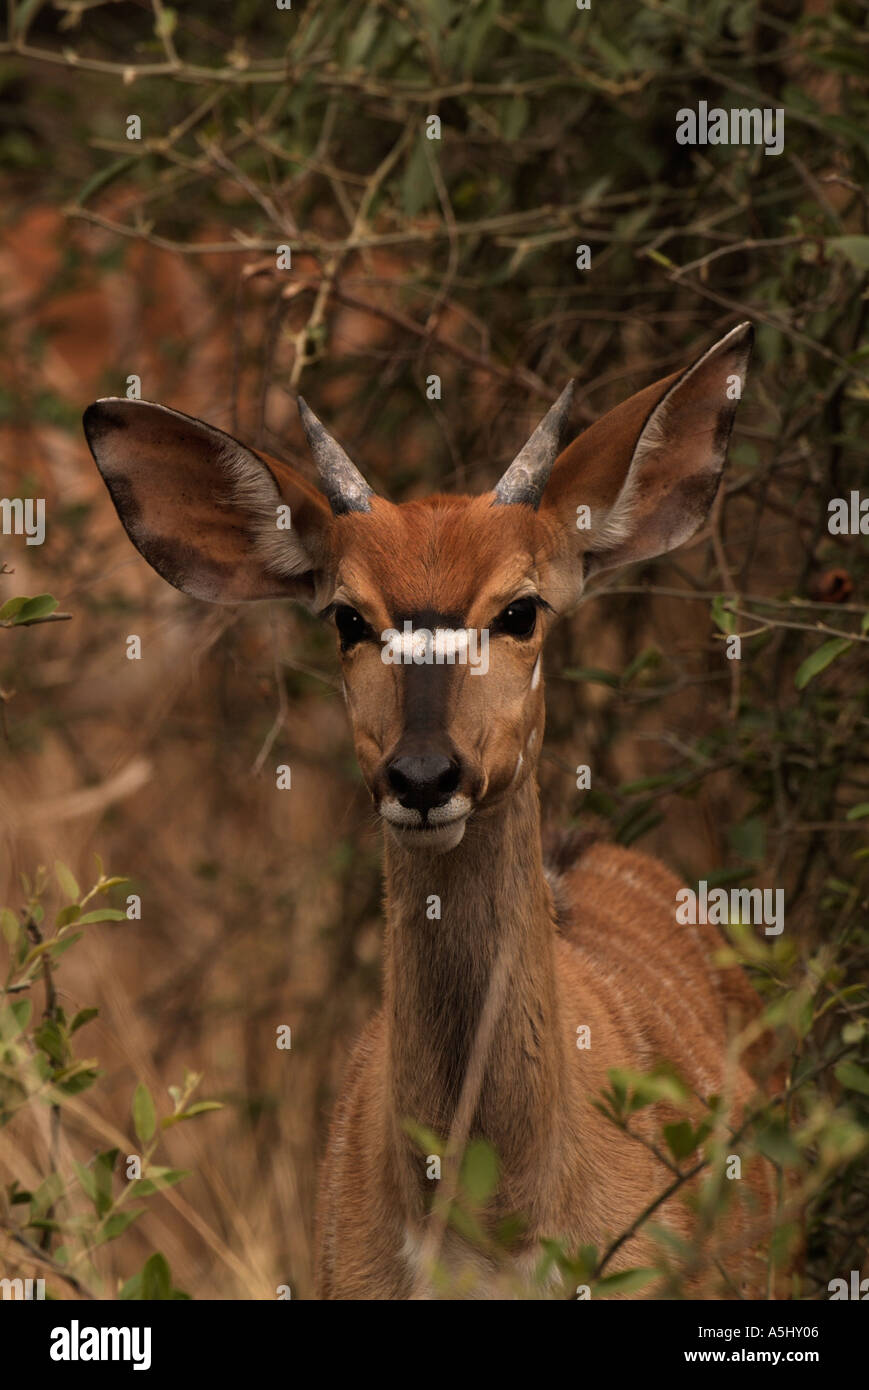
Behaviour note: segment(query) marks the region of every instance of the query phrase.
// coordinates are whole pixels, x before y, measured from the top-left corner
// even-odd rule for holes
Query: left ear
[[[251,449],[207,423],[155,403],[108,397],[89,406],[82,421],[89,446],[125,529],[139,552],[162,577],[186,594],[215,603],[287,597],[314,607],[328,568],[332,514],[325,497],[290,466]]]
[[[568,600],[578,598],[584,578],[595,571],[651,558],[676,548],[690,538],[705,520],[718,488],[737,405],[743,391],[753,337],[752,325],[745,323],[732,330],[688,368],[647,387],[597,421],[558,456],[538,509],[556,539],[552,561]]]

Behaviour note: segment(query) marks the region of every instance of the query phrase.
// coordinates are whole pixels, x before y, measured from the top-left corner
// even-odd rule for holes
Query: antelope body
[[[544,720],[541,644],[552,621],[578,601],[590,573],[664,553],[688,539],[701,525],[716,493],[750,350],[751,329],[741,324],[688,368],[640,391],[558,452],[571,392],[564,392],[491,494],[433,497],[396,506],[374,495],[347,456],[303,403],[299,407],[322,486],[316,489],[293,468],[160,405],[113,399],[96,402],[84,415],[88,442],[129,535],[147,560],[177,588],[212,602],[290,597],[335,620],[358,760],[385,829],[386,932],[383,1006],[356,1044],[336,1108],[322,1171],[317,1220],[317,1288],[321,1298],[423,1298],[439,1287],[473,1298],[515,1292],[530,1279],[545,1237],[601,1250],[632,1225],[671,1178],[652,1150],[608,1123],[593,1104],[614,1066],[644,1071],[668,1058],[697,1095],[724,1094],[735,1126],[755,1084],[728,1050],[728,1037],[758,1010],[755,997],[739,969],[720,970],[713,959],[721,943],[713,927],[676,925],[677,879],[648,856],[599,842],[563,859],[557,877],[544,870],[536,777]],[[524,1227],[505,1258],[447,1231],[433,1241],[433,1182],[407,1121],[443,1136],[484,1137],[498,1154],[500,1178],[485,1223],[519,1212]],[[766,1268],[757,1250],[771,1213],[771,1169],[753,1155],[718,1230],[706,1231],[684,1274],[689,1290],[702,1297],[765,1293]],[[486,674],[462,664],[383,660],[382,634],[409,630],[485,632],[490,640]],[[655,1213],[659,1223],[690,1244],[701,1221],[682,1188]],[[607,1271],[652,1263],[660,1254],[644,1225],[615,1250]],[[651,1139],[667,1111],[660,1105],[636,1115],[636,1130]],[[275,525],[288,504],[292,529]]]

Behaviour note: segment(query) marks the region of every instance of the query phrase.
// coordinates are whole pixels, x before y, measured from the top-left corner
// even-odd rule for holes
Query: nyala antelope
[[[293,468],[175,410],[135,400],[100,399],[84,415],[86,437],[121,520],[138,551],[171,585],[202,600],[231,602],[290,597],[334,623],[358,762],[385,831],[385,958],[383,1006],[356,1044],[333,1119],[318,1195],[316,1288],[323,1299],[431,1297],[448,1274],[459,1296],[497,1296],[531,1283],[544,1237],[605,1250],[673,1179],[649,1147],[610,1124],[594,1105],[614,1066],[646,1071],[667,1058],[697,1097],[727,1097],[733,1127],[756,1088],[727,1040],[757,1013],[757,998],[740,970],[715,963],[722,943],[713,927],[677,925],[675,876],[647,855],[599,841],[562,856],[557,877],[544,867],[536,774],[544,727],[543,642],[552,623],[578,602],[590,575],[668,552],[698,531],[715,497],[750,353],[751,327],[734,328],[689,367],[642,389],[558,451],[571,397],[567,387],[491,491],[479,496],[437,495],[397,506],[377,496],[303,400],[298,407],[320,480],[317,488]],[[682,1288],[700,1297],[767,1294],[764,1240],[771,1219],[772,1169],[750,1154],[713,1229],[681,1189],[654,1214],[690,1254]],[[520,1214],[522,1231],[502,1257],[446,1228],[427,1262],[435,1182],[407,1122],[450,1137],[464,1096],[468,1137],[484,1137],[498,1154],[499,1186],[484,1216],[489,1232],[505,1214]],[[383,634],[418,630],[450,634],[486,633],[490,644],[485,675],[456,659],[385,662]],[[607,1270],[656,1263],[661,1250],[643,1224],[617,1250]],[[658,1137],[665,1106],[636,1115],[637,1131]],[[488,1006],[486,1047],[476,1050]],[[275,524],[290,506],[290,530]],[[581,1027],[591,1046],[576,1046]]]

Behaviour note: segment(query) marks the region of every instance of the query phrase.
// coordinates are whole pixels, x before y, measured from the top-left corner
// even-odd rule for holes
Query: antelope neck
[[[558,1023],[553,910],[543,871],[537,784],[531,776],[496,809],[471,818],[460,846],[448,853],[413,852],[394,844],[387,832],[385,1012],[388,1035],[388,1088],[392,1141],[411,1160],[400,1126],[408,1118],[445,1137],[449,1134],[493,972],[502,978],[503,999],[495,1023],[470,1133],[490,1140],[499,1155],[508,1192],[535,1150],[535,1139],[553,1134],[565,1073]],[[506,970],[495,972],[500,952],[507,953]]]

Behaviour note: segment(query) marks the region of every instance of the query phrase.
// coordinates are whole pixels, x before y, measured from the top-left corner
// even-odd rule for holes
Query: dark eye
[[[495,627],[498,632],[507,634],[517,638],[527,638],[531,636],[536,626],[538,604],[533,597],[524,597],[516,600],[503,610],[496,620]]]
[[[348,605],[338,605],[335,610],[334,616],[337,629],[339,634],[341,650],[346,651],[361,640],[370,635],[370,628],[358,611]]]

